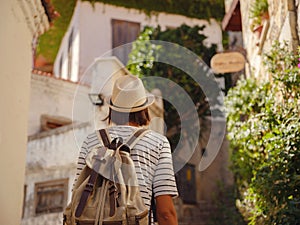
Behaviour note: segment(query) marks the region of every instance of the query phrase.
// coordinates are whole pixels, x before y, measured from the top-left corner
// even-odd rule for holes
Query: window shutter
[[[128,55],[131,51],[131,44],[127,44],[136,40],[140,32],[140,24],[138,23],[119,20],[114,20],[113,18],[112,23],[112,41],[113,55],[119,58],[120,61],[125,65],[127,64],[128,60]]]

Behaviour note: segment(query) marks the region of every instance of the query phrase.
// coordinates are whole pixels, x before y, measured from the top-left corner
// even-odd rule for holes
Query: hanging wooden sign
[[[243,68],[244,70],[245,63],[245,59],[243,55],[241,53],[237,52],[228,52],[224,53],[219,53],[213,56],[211,60],[211,67],[215,74],[216,73],[229,73],[241,71]]]

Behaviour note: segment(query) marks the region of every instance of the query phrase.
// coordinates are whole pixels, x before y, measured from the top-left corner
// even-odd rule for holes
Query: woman
[[[159,225],[177,225],[177,217],[172,198],[178,195],[174,174],[172,162],[172,157],[169,143],[166,137],[151,130],[143,136],[132,149],[130,153],[134,163],[140,188],[141,195],[146,206],[150,208],[152,195],[154,193],[156,209],[156,215]],[[154,96],[146,94],[145,89],[141,80],[135,76],[131,75],[126,75],[117,79],[114,84],[112,94],[108,101],[109,109],[108,121],[111,126],[107,129],[112,140],[120,136],[123,140],[127,140],[130,135],[140,127],[149,125],[150,120],[148,111],[148,107],[154,102]],[[99,145],[99,141],[96,133],[92,133],[87,137],[82,146],[78,162],[77,177],[85,164],[85,158],[90,149],[95,145]]]

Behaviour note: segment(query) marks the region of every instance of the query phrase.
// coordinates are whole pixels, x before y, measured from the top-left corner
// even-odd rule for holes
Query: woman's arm
[[[156,214],[159,225],[178,225],[177,218],[176,210],[175,209],[172,198],[170,195],[161,195],[156,197]]]

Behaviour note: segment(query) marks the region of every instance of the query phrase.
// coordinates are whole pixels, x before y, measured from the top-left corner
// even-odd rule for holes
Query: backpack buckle
[[[85,189],[86,191],[91,192],[92,192],[94,185],[95,184],[87,183]]]

